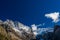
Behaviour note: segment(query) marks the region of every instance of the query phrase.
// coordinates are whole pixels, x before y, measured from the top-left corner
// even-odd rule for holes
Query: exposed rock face
[[[0,25],[0,40],[23,40],[21,39],[13,33],[13,31],[10,32],[8,29],[2,28],[4,27]]]
[[[55,25],[54,36],[54,40],[60,40],[60,26],[59,25]]]
[[[11,22],[9,20],[7,22],[2,22],[2,21],[0,21],[0,40],[31,40],[31,39],[35,39],[35,35],[33,33],[31,29],[29,29],[29,26],[27,30],[26,29],[27,27],[25,27],[25,28],[22,25],[18,27],[14,27],[17,26],[17,25],[14,26],[14,25],[12,25],[13,23],[12,21]],[[20,29],[20,28],[22,28]],[[24,29],[23,28],[24,28]],[[29,31],[28,31],[29,30]]]

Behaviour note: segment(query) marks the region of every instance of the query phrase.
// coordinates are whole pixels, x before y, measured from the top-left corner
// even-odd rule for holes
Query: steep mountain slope
[[[29,27],[22,25],[24,24],[19,23],[18,22],[19,26],[17,24],[13,24],[13,22],[9,20],[8,20],[4,22],[0,20],[0,40],[28,40],[35,39],[35,37],[33,33]],[[15,25],[15,26],[14,27],[14,25]]]
[[[4,28],[4,27],[0,25],[0,40],[22,40],[22,39],[15,35],[12,31],[15,31],[11,29],[9,32],[9,30]]]
[[[0,40],[8,40],[9,38],[9,36],[8,36],[6,31],[0,24]]]
[[[0,20],[0,40],[31,40],[36,39],[37,34],[38,35],[41,35],[48,32],[53,32],[53,28],[37,28],[37,26],[32,26],[30,27],[25,25],[21,23],[16,21],[8,20],[4,21]]]

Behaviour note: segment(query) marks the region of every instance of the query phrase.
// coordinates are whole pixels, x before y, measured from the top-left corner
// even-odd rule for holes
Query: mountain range
[[[8,20],[8,19],[5,21],[0,20],[0,40],[29,40],[36,39],[36,35],[41,34],[43,32],[52,32],[53,30],[53,28],[39,28],[35,30],[33,30],[33,27],[30,27],[23,24],[17,21]],[[35,34],[36,33],[38,34]]]

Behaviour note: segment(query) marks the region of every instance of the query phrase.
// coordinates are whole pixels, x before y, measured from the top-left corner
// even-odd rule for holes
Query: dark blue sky
[[[37,25],[37,24],[46,23],[48,25],[52,26],[52,24],[54,24],[53,22],[52,24],[50,23],[52,20],[51,19],[47,19],[44,15],[47,13],[51,13],[51,12],[60,12],[60,0],[0,0],[0,18],[1,20],[11,19],[11,20],[19,21],[24,24],[23,24],[28,25],[30,26],[31,24],[36,24]],[[51,25],[50,24],[51,24]]]

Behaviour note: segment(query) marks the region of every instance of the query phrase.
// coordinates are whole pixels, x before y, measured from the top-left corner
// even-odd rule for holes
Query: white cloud
[[[48,18],[50,18],[54,21],[52,22],[58,23],[56,22],[60,21],[59,16],[59,12],[53,12],[55,13],[46,14],[44,15]]]
[[[41,34],[45,33],[46,31],[51,32],[53,31],[53,28],[38,28],[38,26],[34,24],[32,25],[31,25],[33,33],[35,36]],[[45,23],[44,23],[40,25],[45,25]]]
[[[49,32],[53,32],[53,28],[38,28],[37,32],[38,30],[38,34],[43,34]]]
[[[38,26],[44,26],[45,24],[44,22],[43,24],[35,25]]]
[[[40,30],[39,30],[38,26],[44,26],[45,24],[44,22],[43,24],[35,25],[36,24],[31,25],[33,33],[35,34],[33,35],[38,35],[39,34]],[[38,30],[39,32],[37,32]]]
[[[36,31],[37,30],[37,26],[34,24],[32,25],[31,26],[33,31]]]

